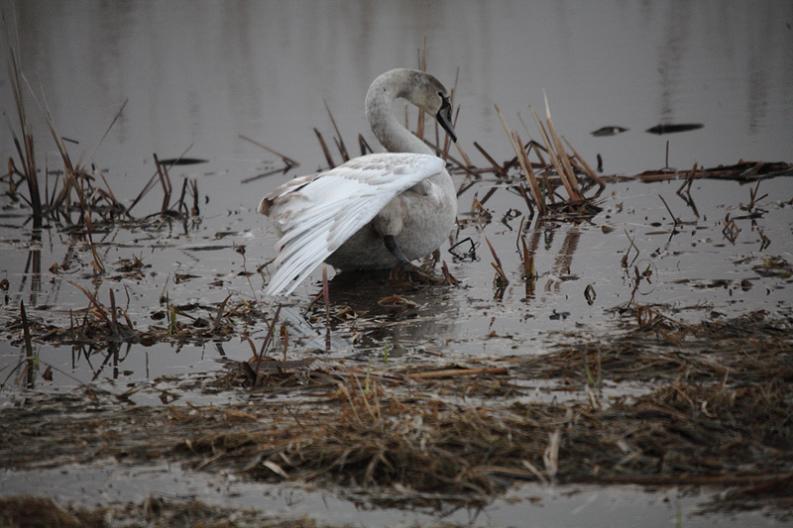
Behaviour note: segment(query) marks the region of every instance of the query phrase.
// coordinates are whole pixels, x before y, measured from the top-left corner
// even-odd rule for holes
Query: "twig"
[[[298,167],[299,163],[295,160],[251,138],[242,134],[239,134],[238,137],[255,145],[281,158],[285,163],[291,167]]]
[[[24,301],[20,301],[20,314],[22,322],[26,357],[28,362],[27,370],[28,374],[28,386],[32,386],[33,358],[32,342],[28,320],[24,305]]]
[[[491,165],[497,174],[504,178],[508,178],[508,174],[501,165],[497,163],[493,157],[481,146],[478,142],[474,141],[474,145],[479,151],[486,159]]]
[[[323,136],[317,128],[313,128],[314,131],[320,144],[322,150],[328,164],[331,169],[335,167],[336,165],[333,159],[326,143]]]
[[[331,349],[331,335],[330,302],[329,287],[327,275],[327,267],[323,265],[322,268],[322,294],[325,306],[325,323],[326,327],[325,344],[325,349],[326,353],[329,353]]]
[[[659,194],[659,197],[663,203],[673,220],[675,228],[683,223],[674,215],[669,206],[663,196]]]
[[[172,187],[169,174],[166,167],[162,164],[160,162],[155,152],[153,155],[158,175],[163,191],[163,198],[161,210],[161,214],[166,214],[169,210]]]
[[[537,181],[530,164],[529,164],[524,151],[518,134],[510,129],[503,115],[499,106],[495,104],[495,108],[504,132],[510,141],[518,159],[518,161],[531,188],[534,200],[539,210],[539,214],[542,215],[546,213],[546,206]]]
[[[269,326],[267,334],[263,342],[256,360],[256,364],[254,370],[254,378],[253,385],[254,387],[258,384],[260,366],[264,355],[273,337],[275,327],[279,317],[281,309],[281,304],[279,304]]]
[[[485,241],[489,248],[494,260],[491,264],[497,273],[496,281],[498,289],[502,289],[510,283],[503,269],[502,263],[490,241],[485,236]]]
[[[349,161],[350,157],[342,136],[335,119],[328,105],[327,101],[323,98],[323,102],[330,119],[338,140],[336,144],[343,161]]]
[[[407,374],[408,377],[414,379],[440,379],[457,377],[483,375],[506,375],[509,373],[507,368],[501,367],[481,367],[477,368],[459,368],[438,370],[412,373]]]

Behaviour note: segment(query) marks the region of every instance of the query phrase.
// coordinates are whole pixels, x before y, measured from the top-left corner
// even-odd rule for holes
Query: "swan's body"
[[[263,198],[258,211],[270,217],[281,237],[276,246],[279,252],[275,262],[277,269],[267,287],[266,294],[290,293],[323,261],[343,270],[392,268],[405,259],[412,260],[428,255],[440,246],[454,226],[457,210],[456,192],[451,178],[440,159],[421,141],[401,125],[391,113],[391,101],[403,97],[424,110],[437,115],[442,125],[453,135],[449,121],[450,114],[445,89],[433,76],[415,70],[397,69],[382,74],[371,84],[366,97],[366,114],[375,135],[389,152],[358,157],[331,170],[294,179]]]

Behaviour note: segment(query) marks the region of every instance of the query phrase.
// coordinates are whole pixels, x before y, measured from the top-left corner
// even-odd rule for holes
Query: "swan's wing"
[[[288,294],[340,246],[376,216],[394,197],[425,179],[442,171],[444,167],[443,161],[435,156],[409,153],[384,153],[359,157],[328,171],[295,179],[280,187],[260,201],[259,211],[271,218],[282,235],[275,247],[279,253],[275,261],[277,269],[264,292],[268,295]]]

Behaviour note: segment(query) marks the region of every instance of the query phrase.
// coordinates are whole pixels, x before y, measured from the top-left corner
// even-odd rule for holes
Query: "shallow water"
[[[539,276],[532,292],[527,293],[515,242],[519,219],[511,220],[511,229],[497,221],[482,227],[465,227],[457,238],[470,237],[477,247],[475,260],[458,261],[447,251],[442,255],[462,286],[399,291],[416,304],[415,308],[395,312],[379,307],[376,301],[396,291],[382,275],[358,277],[351,283],[342,275],[331,281],[332,302],[350,306],[362,316],[352,325],[340,325],[335,332],[338,341],[322,361],[352,357],[365,361],[379,361],[385,346],[392,360],[403,361],[440,355],[444,360],[541,353],[556,343],[586,335],[602,338],[619,327],[620,319],[612,310],[634,299],[644,305],[661,305],[678,319],[691,322],[714,317],[731,317],[753,310],[766,310],[773,318],[791,315],[790,278],[760,275],[757,270],[771,255],[791,259],[793,207],[766,198],[767,213],[760,219],[736,221],[741,230],[733,244],[722,234],[723,215],[741,216],[739,204],[748,202],[749,186],[703,180],[692,186],[701,219],[676,231],[658,195],[665,196],[678,217],[693,222],[696,217],[674,193],[677,184],[612,184],[603,202],[604,210],[590,222],[578,224],[532,224],[525,237],[536,243],[535,264]],[[196,230],[147,240],[121,229],[112,235],[104,259],[109,264],[137,255],[148,265],[143,278],[134,280],[113,272],[97,289],[99,299],[107,305],[110,288],[119,300],[130,294],[130,315],[140,327],[163,323],[152,318],[166,309],[159,297],[166,291],[172,303],[218,303],[230,293],[236,298],[264,301],[260,292],[267,275],[239,276],[244,263],[231,244],[246,244],[246,270],[271,257],[272,236],[263,232],[254,213],[241,212],[229,217],[237,234],[216,241],[211,226],[222,228],[214,218],[205,219]],[[234,339],[219,350],[214,345],[125,345],[116,353],[43,346],[39,351],[42,359],[77,379],[55,372],[54,384],[67,386],[96,380],[141,381],[220,368],[220,358],[245,359],[250,350],[247,344]],[[31,315],[69,325],[69,309],[79,310],[86,305],[86,297],[68,282],[80,279],[80,273],[53,275],[45,271],[40,279],[23,273],[30,251],[21,244],[6,248],[9,282],[25,291],[12,291],[14,299],[26,300]],[[39,251],[45,269],[53,262],[62,262],[67,244],[52,230],[46,232]],[[500,300],[496,299],[490,255],[484,240],[490,240],[502,261],[510,283]],[[317,278],[300,286],[290,302],[294,320],[302,320],[303,309],[319,290]],[[520,207],[520,198],[500,189],[487,204],[496,215],[510,207]],[[762,183],[760,188],[771,196],[784,196],[791,184],[784,177]],[[5,342],[0,347],[3,367],[9,368],[21,360],[20,349]],[[629,235],[639,250],[632,267],[624,269],[620,263],[630,244]],[[634,267],[652,272],[633,295]],[[305,322],[293,331],[319,340],[322,333]],[[250,328],[253,341],[260,341],[267,332],[266,320]],[[482,182],[460,197],[462,212],[473,193],[492,186]],[[590,285],[597,295],[591,305],[586,302],[585,291]],[[204,244],[221,246],[217,251],[194,251]],[[177,284],[176,274],[191,274],[196,277]],[[762,252],[760,230],[772,243]],[[13,302],[5,309],[7,318],[16,315]],[[190,312],[211,318],[211,311]],[[348,344],[355,334],[359,339],[354,347]]]
[[[514,128],[549,96],[556,126],[591,164],[600,153],[606,173],[631,174],[664,166],[667,139],[670,166],[713,165],[747,159],[790,161],[793,156],[793,6],[788,2],[487,2],[337,2],[209,2],[65,3],[34,0],[16,3],[24,71],[32,87],[43,92],[61,134],[80,143],[68,143],[73,157],[103,167],[116,195],[132,199],[153,172],[152,152],[164,158],[186,154],[209,162],[172,170],[176,188],[186,176],[197,178],[202,199],[201,221],[159,232],[117,229],[94,237],[110,270],[122,258],[140,257],[147,266],[139,280],[111,272],[97,292],[104,302],[111,287],[139,326],[153,325],[163,292],[175,303],[218,303],[228,295],[260,301],[266,273],[242,276],[273,257],[274,232],[254,210],[260,196],[283,181],[325,164],[311,127],[332,131],[322,101],[327,100],[350,146],[360,130],[374,144],[363,117],[362,100],[370,80],[389,67],[416,65],[417,50],[426,36],[430,71],[450,87],[459,66],[460,142],[478,163],[485,164],[471,144],[478,140],[500,161],[512,156],[492,107],[499,103]],[[580,224],[530,224],[525,237],[536,244],[537,287],[527,295],[515,242],[521,216],[504,224],[499,221],[509,207],[524,212],[523,200],[501,187],[486,204],[493,216],[491,224],[468,224],[457,236],[476,243],[476,258],[459,261],[444,246],[442,256],[462,287],[401,292],[417,306],[394,314],[373,302],[394,291],[382,277],[368,277],[351,286],[342,275],[331,282],[332,300],[366,314],[356,327],[341,325],[333,333],[338,345],[321,361],[406,362],[543,353],[555,344],[584,335],[604,337],[622,328],[620,318],[610,310],[631,300],[633,274],[619,265],[633,238],[639,251],[635,266],[652,271],[651,280],[640,283],[635,299],[643,304],[660,304],[686,322],[764,309],[774,316],[791,316],[790,279],[761,276],[755,268],[771,255],[793,260],[793,185],[788,177],[761,182],[763,217],[736,221],[741,231],[732,243],[722,233],[724,215],[741,216],[751,187],[732,182],[698,180],[691,189],[700,217],[675,195],[677,182],[609,184],[602,198],[603,212]],[[143,383],[155,389],[137,403],[159,404],[155,388],[168,376],[198,376],[221,368],[220,358],[244,360],[249,346],[234,338],[222,345],[134,345],[112,352],[37,345],[41,363],[55,367],[52,381],[36,378],[37,389],[70,391],[79,383],[96,382],[117,387]],[[11,285],[9,302],[0,313],[4,322],[16,315],[18,300],[24,300],[32,316],[69,322],[69,309],[85,308],[87,300],[68,280],[88,285],[89,253],[77,250],[72,271],[56,275],[46,270],[72,253],[70,237],[52,227],[34,237],[18,207],[3,196],[0,223],[1,272]],[[661,526],[676,515],[660,497],[619,490],[597,492],[592,504],[601,513],[631,505],[654,514]],[[238,137],[245,134],[300,161],[300,168],[247,183],[241,181],[278,166],[277,159]],[[35,122],[40,166],[60,163],[32,98],[27,104]],[[484,240],[492,242],[511,281],[500,300],[494,298],[492,259]],[[0,343],[0,377],[5,379],[22,358],[21,348],[4,338]],[[701,122],[705,128],[665,137],[644,132],[661,122]],[[496,182],[482,180],[460,196],[460,218],[466,218],[475,193],[481,198]],[[316,273],[291,300],[298,318],[318,289]],[[492,526],[520,519],[506,500],[488,509]],[[559,495],[538,509],[552,519],[578,505]],[[13,115],[9,81],[1,78],[0,93],[4,113]],[[594,137],[590,132],[611,124],[630,129],[615,137]],[[156,191],[135,210],[140,216],[158,209]],[[5,126],[0,131],[0,154],[13,155],[13,146]],[[98,140],[126,99],[123,116],[97,148]],[[659,194],[686,223],[677,232]],[[178,402],[207,403],[206,394],[186,393]],[[264,320],[250,331],[258,343],[266,332]],[[590,284],[598,296],[590,306],[583,293]],[[19,492],[34,489],[15,480]],[[196,275],[177,284],[177,274]],[[8,386],[0,401],[11,404]],[[385,525],[392,518],[371,514]],[[763,250],[761,233],[772,242]]]
[[[608,172],[630,173],[664,165],[665,139],[670,138],[670,165],[689,168],[695,161],[705,165],[748,159],[778,160],[790,158],[793,111],[793,7],[785,0],[756,2],[572,2],[398,2],[237,2],[219,7],[212,2],[141,2],[124,6],[86,1],[63,3],[33,0],[17,3],[25,72],[32,86],[45,92],[48,105],[62,134],[82,142],[72,152],[89,154],[125,99],[130,99],[124,115],[96,153],[96,163],[113,171],[110,180],[122,197],[139,189],[151,171],[151,152],[174,158],[190,146],[189,156],[209,159],[211,164],[196,168],[202,184],[221,208],[253,207],[257,197],[276,182],[267,179],[232,189],[229,185],[255,173],[257,162],[268,155],[237,137],[243,133],[302,162],[304,172],[314,169],[322,157],[311,128],[329,129],[322,101],[327,100],[350,143],[358,131],[368,133],[361,103],[370,80],[390,67],[415,65],[417,52],[426,36],[430,71],[450,87],[460,67],[458,102],[463,106],[458,136],[473,156],[472,141],[477,140],[501,159],[510,154],[492,107],[498,102],[518,130],[517,111],[529,122],[528,106],[542,107],[544,89],[550,98],[556,125],[589,161],[601,152]],[[659,122],[700,122],[706,127],[692,132],[661,137],[643,132]],[[606,125],[626,126],[630,131],[615,137],[592,137],[589,132]],[[8,81],[1,82],[0,95],[6,112],[13,107]],[[12,152],[5,126],[0,132],[0,148],[5,156]]]
[[[44,493],[58,501],[89,507],[108,502],[143,501],[151,495],[166,497],[170,501],[196,499],[208,504],[232,508],[256,508],[274,516],[297,518],[307,515],[335,524],[352,524],[370,527],[407,527],[438,521],[437,516],[426,512],[387,508],[369,509],[356,502],[324,491],[246,482],[229,475],[214,476],[163,465],[140,469],[99,462],[91,466],[67,466],[58,469],[29,472],[0,471],[0,489],[24,493]],[[587,527],[592,528],[633,525],[702,527],[712,526],[713,518],[700,513],[702,506],[716,495],[709,491],[696,492],[670,489],[650,494],[635,486],[615,486],[603,489],[592,486],[561,486],[549,488],[528,484],[515,488],[506,496],[481,509],[456,509],[443,514],[443,521],[471,527],[524,526],[528,518],[536,526]],[[779,522],[758,512],[743,512],[729,516],[735,526],[782,526]]]

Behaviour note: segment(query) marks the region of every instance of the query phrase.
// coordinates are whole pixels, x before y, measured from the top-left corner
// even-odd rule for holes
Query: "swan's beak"
[[[444,98],[443,103],[436,116],[436,118],[443,128],[455,143],[457,139],[454,129],[452,125],[451,106],[448,99]]]

